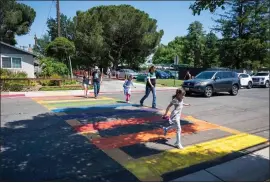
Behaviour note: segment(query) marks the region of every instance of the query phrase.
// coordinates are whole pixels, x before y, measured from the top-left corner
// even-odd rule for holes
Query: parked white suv
[[[243,73],[238,73],[238,76],[240,80],[241,87],[246,87],[247,89],[251,89],[253,84],[252,78],[249,74]]]
[[[253,86],[263,86],[267,88],[269,87],[269,72],[260,72],[256,73],[256,74],[252,76]]]

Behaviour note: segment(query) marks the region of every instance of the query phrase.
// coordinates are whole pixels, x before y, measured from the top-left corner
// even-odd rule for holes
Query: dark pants
[[[149,86],[146,86],[145,94],[143,98],[140,100],[140,104],[143,104],[144,101],[149,95],[151,91],[153,96],[152,107],[155,108],[156,106],[156,91],[154,86],[153,88]]]
[[[100,82],[93,82],[94,90],[94,96],[97,97],[99,93],[100,89]]]

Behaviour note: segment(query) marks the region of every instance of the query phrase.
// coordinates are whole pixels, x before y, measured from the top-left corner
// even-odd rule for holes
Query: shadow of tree
[[[137,181],[136,177],[135,177],[94,145],[90,143],[86,138],[80,135],[76,135],[71,127],[63,120],[53,114],[47,113],[33,117],[33,119],[17,121],[6,123],[6,126],[1,128],[1,181]]]

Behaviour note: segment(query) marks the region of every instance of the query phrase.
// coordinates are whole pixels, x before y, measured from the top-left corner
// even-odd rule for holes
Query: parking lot
[[[1,156],[1,180],[8,181],[133,181],[171,181],[184,173],[187,168],[221,156],[265,141],[264,138],[269,139],[269,89],[261,88],[241,89],[236,97],[228,94],[222,94],[208,98],[197,96],[185,97],[185,103],[191,103],[191,107],[185,107],[183,111],[183,145],[187,147],[184,151],[178,150],[173,147],[175,133],[169,133],[169,137],[165,139],[159,127],[165,122],[161,120],[162,111],[152,111],[147,108],[141,108],[135,105],[122,103],[124,96],[119,94],[104,95],[98,100],[67,96],[63,97],[25,98],[1,98],[1,133],[2,137]],[[158,91],[157,96],[157,107],[164,110],[170,101],[174,91]],[[144,93],[134,93],[131,98],[132,103],[137,104]],[[144,104],[151,107],[151,94]]]

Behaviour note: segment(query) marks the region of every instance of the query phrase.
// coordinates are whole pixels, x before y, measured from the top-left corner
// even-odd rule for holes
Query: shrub
[[[51,75],[50,79],[44,80],[40,80],[40,84],[43,86],[58,86],[59,81],[50,80],[53,79],[61,79],[62,77],[57,74],[52,74],[54,75]]]
[[[63,85],[73,85],[77,84],[77,81],[75,80],[67,80],[69,81],[65,81],[64,80]]]
[[[15,84],[17,83],[13,84],[9,83],[4,83],[2,89],[4,91],[22,91],[24,87],[24,85],[20,84]]]
[[[50,86],[50,80],[40,80],[39,83],[43,86]]]
[[[41,75],[45,77],[50,77],[54,74],[56,74],[62,76],[68,75],[68,71],[69,73],[67,66],[65,64],[58,61],[52,58],[48,57],[43,57],[40,62],[42,66],[42,71]]]
[[[18,71],[16,72],[6,69],[4,69],[0,68],[0,72],[1,78],[27,78],[27,73],[22,71]]]

